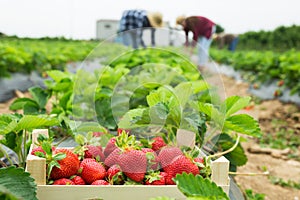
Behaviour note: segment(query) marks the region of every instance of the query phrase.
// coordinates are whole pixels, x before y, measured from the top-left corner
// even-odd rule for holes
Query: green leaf
[[[9,114],[4,114],[0,116],[0,135],[8,134],[9,133],[13,131],[17,126],[17,118],[16,118]]]
[[[199,107],[198,107],[200,112],[202,112],[208,116],[212,120],[215,122],[221,127],[223,126],[225,119],[224,113],[222,113],[216,108],[211,104],[209,103],[205,103],[199,102]]]
[[[184,108],[186,103],[189,101],[190,97],[193,93],[193,91],[192,84],[189,82],[184,82],[182,83],[181,83],[175,87],[175,95],[178,100],[180,103],[182,109]]]
[[[136,108],[138,109],[133,109],[128,111],[119,122],[118,125],[119,128],[127,129],[132,128],[139,127],[150,124],[149,109],[150,108]],[[148,114],[148,118],[147,116]]]
[[[202,91],[206,90],[210,88],[209,84],[205,81],[201,80],[196,80],[198,81],[192,81],[191,84],[192,82],[193,93],[198,93]]]
[[[29,98],[17,98],[17,99],[13,101],[9,108],[11,110],[19,110],[23,109],[26,104],[31,104],[29,105],[36,106],[37,108],[39,107],[36,101],[33,100]]]
[[[259,125],[257,121],[252,117],[246,114],[239,114],[227,118],[224,125],[223,130],[224,132],[229,131],[234,131],[238,133],[249,135],[255,137],[261,137],[262,133],[261,133]]]
[[[223,105],[225,104],[226,108],[226,117],[228,117],[238,111],[242,109],[248,105],[249,105],[251,98],[252,97],[247,97],[231,96],[226,99]]]
[[[39,106],[40,110],[41,109],[45,107],[48,100],[48,96],[49,97],[45,90],[41,89],[43,88],[37,87],[32,87],[28,89],[30,90],[29,91],[35,101]]]
[[[208,179],[204,179],[202,176],[198,175],[194,176],[193,174],[188,174],[184,172],[185,173],[179,174],[178,173],[174,179],[176,183],[178,188],[185,196],[190,197],[199,197],[203,198],[210,197],[214,197],[219,200],[229,200],[229,199],[225,192],[213,182],[212,181]]]
[[[76,124],[76,127],[74,127],[78,133],[86,133],[91,131],[94,132],[105,132],[106,130],[106,128],[105,128],[98,123],[96,122],[78,122],[78,124]]]
[[[70,76],[65,73],[61,71],[57,70],[50,70],[52,71],[47,71],[47,73],[54,81],[58,83],[59,82],[63,79],[68,78],[70,78],[68,77]]]
[[[21,168],[17,168],[13,166],[9,167],[0,169],[0,193],[2,192],[11,195],[15,196],[18,199],[24,199],[37,200],[36,193],[36,185],[33,178],[32,178],[28,172],[23,172],[25,171]]]
[[[44,115],[24,115],[20,120],[18,123],[17,127],[16,127],[15,131],[18,132],[21,130],[28,129],[39,128],[49,126],[59,125],[59,121],[57,119],[49,117],[50,116]]]

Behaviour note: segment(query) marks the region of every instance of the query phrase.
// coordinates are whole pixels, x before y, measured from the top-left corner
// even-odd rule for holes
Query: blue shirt
[[[122,15],[120,22],[120,26],[119,30],[120,32],[127,31],[135,29],[137,29],[136,32],[142,46],[145,47],[146,47],[142,38],[143,36],[142,28],[147,28],[151,28],[151,39],[152,46],[155,46],[155,29],[153,28],[150,27],[152,27],[148,19],[147,15],[147,11],[143,10],[125,10]]]
[[[147,17],[147,12],[144,10],[126,10],[125,12],[124,10],[120,23],[120,31],[125,31],[140,28],[151,27],[151,26]]]

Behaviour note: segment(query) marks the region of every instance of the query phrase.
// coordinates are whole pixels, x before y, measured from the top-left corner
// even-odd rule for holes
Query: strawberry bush
[[[233,53],[225,50],[219,50],[211,49],[210,54],[213,59],[218,63],[220,63],[232,66],[234,69],[242,73],[244,79],[252,83],[260,84],[263,83],[268,83],[272,81],[280,82],[280,85],[277,86],[281,88],[289,88],[291,91],[291,95],[296,94],[300,95],[300,85],[297,79],[300,74],[300,52],[292,49],[284,52],[279,53],[272,51],[237,51]]]

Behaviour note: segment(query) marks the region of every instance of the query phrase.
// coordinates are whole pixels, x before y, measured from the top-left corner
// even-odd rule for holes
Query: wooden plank
[[[228,172],[229,174],[229,161],[223,156],[213,161],[212,162],[211,164],[212,174],[211,178],[213,182],[214,182],[218,185],[229,185]]]
[[[26,166],[26,167],[25,171],[29,172],[33,178],[34,178],[37,185],[45,185],[46,183],[46,160],[45,158],[41,158],[30,154],[32,150],[33,146],[32,144],[28,155],[27,157]]]
[[[161,196],[166,196],[184,200],[186,197],[178,190],[176,186],[145,186],[128,185],[124,186],[120,185],[108,186],[97,186],[85,185],[81,186],[77,185],[61,186],[51,186],[38,186],[37,192],[39,200],[53,200],[55,195],[55,200],[64,200],[68,199],[77,200],[99,199],[108,200],[118,200],[122,199],[135,200],[149,200],[149,198]]]

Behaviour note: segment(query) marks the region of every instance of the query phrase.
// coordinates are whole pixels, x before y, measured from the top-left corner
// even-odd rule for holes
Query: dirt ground
[[[269,171],[270,175],[287,180],[292,180],[299,183],[300,181],[300,162],[277,154],[272,155],[269,153],[253,153],[248,150],[257,145],[257,141],[248,137],[248,141],[242,143],[246,151],[248,161],[246,165],[238,168],[238,173],[263,173],[263,169]],[[242,111],[250,115],[259,120],[261,128],[264,133],[271,133],[275,131],[270,124],[271,120],[276,118],[286,120],[289,127],[295,131],[300,136],[300,109],[292,104],[284,104],[276,100],[263,101],[253,107],[252,109]],[[266,195],[265,200],[296,200],[300,199],[300,190],[291,188],[278,186],[273,184],[266,175],[247,176],[243,175],[236,175],[235,179],[243,192],[246,189],[251,189],[255,193],[262,193]],[[205,79],[210,83],[218,87],[222,90],[224,89],[223,94],[228,97],[232,95],[249,96],[248,91],[248,84],[243,82],[238,82],[231,78],[221,75],[215,75],[208,73],[207,74]],[[13,101],[11,100],[5,103],[0,103],[0,113],[9,113],[9,104]],[[23,96],[19,92],[18,96]],[[28,96],[28,93],[23,95]]]
[[[237,172],[242,174],[247,173],[254,173],[263,174],[264,170],[268,171],[270,176],[281,178],[286,181],[291,180],[300,184],[300,162],[283,156],[277,154],[278,152],[272,150],[273,155],[269,152],[266,154],[262,151],[258,153],[253,153],[249,151],[256,146],[260,150],[264,150],[259,147],[256,140],[248,137],[248,141],[242,143],[247,155],[248,161],[246,165],[239,167]],[[261,130],[264,134],[273,133],[276,131],[271,123],[275,119],[282,120],[287,122],[287,126],[291,129],[300,137],[300,109],[298,106],[291,104],[284,104],[277,100],[270,100],[266,101],[261,101],[260,104],[255,105],[252,109],[242,111],[248,114],[259,120]],[[296,200],[300,199],[300,190],[298,189],[291,188],[274,185],[266,175],[236,175],[235,178],[242,191],[250,188],[255,193],[262,193],[266,195],[265,200]],[[249,85],[246,83],[237,81],[232,78],[222,75],[213,75],[209,73],[206,78],[207,82],[216,85],[221,88],[221,93],[224,87],[226,97],[236,95],[242,96],[251,96],[248,92]],[[297,144],[299,151],[300,151],[299,144]]]

